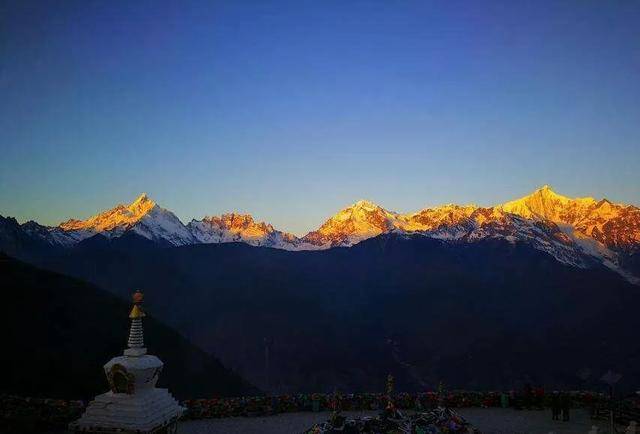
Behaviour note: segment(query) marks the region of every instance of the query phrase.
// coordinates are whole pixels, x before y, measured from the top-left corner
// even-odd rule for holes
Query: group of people
[[[558,420],[569,421],[570,417],[571,399],[570,395],[565,393],[561,393],[554,391],[551,397],[551,402],[552,420]]]

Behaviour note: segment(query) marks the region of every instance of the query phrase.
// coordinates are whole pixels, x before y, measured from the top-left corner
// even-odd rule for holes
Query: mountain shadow
[[[121,354],[126,345],[130,305],[125,301],[82,281],[56,273],[39,269],[0,253],[0,286],[2,290],[2,313],[0,326],[3,330],[3,356],[0,362],[0,369],[4,374],[0,383],[0,391],[27,396],[74,399],[88,399],[109,389],[101,366],[111,358]],[[258,393],[255,389],[211,356],[188,341],[180,334],[156,319],[152,308],[151,315],[144,319],[145,342],[151,354],[157,355],[165,364],[159,386],[168,388],[180,399],[197,397],[234,396]]]
[[[434,389],[441,380],[450,387],[482,389],[509,389],[530,382],[553,387],[599,387],[598,377],[609,368],[623,373],[625,383],[634,388],[640,378],[640,347],[633,331],[640,328],[640,290],[606,268],[581,269],[563,264],[525,243],[502,240],[486,240],[474,243],[454,243],[424,237],[389,234],[367,240],[352,247],[319,251],[295,252],[230,243],[157,249],[132,237],[101,243],[99,247],[84,243],[48,258],[42,265],[95,283],[124,298],[135,288],[146,292],[150,311],[265,391],[276,392],[320,391],[382,391],[387,373],[394,373],[400,390]],[[587,378],[577,372],[592,372]]]

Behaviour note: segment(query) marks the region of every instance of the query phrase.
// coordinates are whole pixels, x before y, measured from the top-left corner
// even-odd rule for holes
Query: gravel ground
[[[467,408],[454,410],[464,417],[484,434],[588,434],[592,425],[598,425],[601,434],[609,434],[606,421],[592,421],[585,410],[572,410],[571,422],[552,421],[550,411],[518,411],[511,409],[495,409]],[[315,413],[306,412],[281,414],[267,417],[209,419],[180,422],[178,432],[181,434],[300,434],[315,423],[326,421],[329,416],[329,412]],[[361,416],[368,415],[375,416],[378,412],[343,412],[347,416]],[[618,427],[618,433],[624,433],[624,427]],[[49,434],[69,434],[66,432],[57,432]]]
[[[485,434],[547,434],[551,432],[558,434],[587,434],[593,424],[598,425],[601,433],[608,433],[605,423],[600,421],[596,422],[592,421],[586,412],[581,410],[573,410],[572,415],[572,420],[568,422],[552,421],[550,411],[518,411],[510,409],[492,409],[469,408],[455,410]],[[324,421],[329,417],[329,413],[288,413],[268,417],[213,419],[183,422],[179,427],[179,434],[300,434],[315,423]],[[347,416],[368,415],[375,415],[375,412],[345,412]]]
[[[179,434],[287,434],[291,433],[300,434],[316,423],[326,421],[330,414],[329,412],[321,412],[317,413],[307,412],[302,413],[286,413],[265,417],[210,419],[191,421],[181,423],[178,430]],[[375,415],[378,412],[343,412],[344,416]]]
[[[599,426],[601,433],[608,433],[608,424],[604,421],[593,421],[585,410],[572,410],[571,415],[571,421],[565,422],[552,420],[550,410],[542,411],[530,411],[507,409],[493,409],[469,408],[456,410],[484,434],[546,434],[552,432],[556,434],[587,434],[593,425]]]

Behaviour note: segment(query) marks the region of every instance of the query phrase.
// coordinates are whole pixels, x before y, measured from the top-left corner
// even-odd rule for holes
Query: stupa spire
[[[124,352],[124,356],[140,356],[146,354],[146,349],[144,346],[144,340],[142,319],[146,316],[141,306],[143,301],[144,296],[142,292],[137,291],[132,295],[133,306],[128,317],[131,319],[131,323],[128,341],[128,347]]]

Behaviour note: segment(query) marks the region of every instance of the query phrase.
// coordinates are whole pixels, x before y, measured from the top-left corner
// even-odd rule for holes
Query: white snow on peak
[[[209,216],[200,221],[192,220],[187,226],[194,238],[201,243],[214,243],[243,242],[252,245],[278,248],[292,250],[298,250],[303,247],[302,243],[295,235],[276,230],[272,225],[262,222],[255,222],[251,215],[245,214],[228,213],[220,216]]]
[[[383,208],[370,201],[361,200],[350,206],[346,207],[330,218],[317,230],[309,233],[302,238],[304,242],[324,248],[339,246],[350,246],[366,239],[395,230],[398,215]]]
[[[70,220],[59,225],[56,237],[80,241],[93,235],[100,233],[108,237],[118,236],[127,231],[131,230],[146,238],[158,241],[164,240],[174,245],[183,245],[193,242],[193,238],[188,230],[172,212],[160,207],[144,193],[128,205],[121,204],[111,209],[93,216],[86,220]]]
[[[240,242],[252,245],[291,250],[324,249],[339,246],[352,246],[369,238],[388,233],[424,236],[454,242],[474,242],[491,238],[501,238],[511,242],[525,242],[540,250],[547,252],[561,262],[578,266],[588,266],[594,260],[630,279],[634,278],[621,268],[620,252],[636,251],[640,246],[640,209],[631,205],[615,204],[605,199],[598,201],[591,197],[571,198],[558,194],[547,184],[527,196],[491,207],[449,204],[404,214],[389,211],[369,200],[360,200],[344,208],[328,219],[317,229],[300,238],[289,233],[277,230],[267,223],[254,221],[253,216],[233,213],[193,220],[186,226],[171,212],[159,206],[144,192],[128,205],[122,204],[84,220],[69,220],[54,228],[45,228],[33,223],[25,224],[25,230],[54,244],[69,246],[99,233],[112,239],[130,231],[152,240],[164,242],[177,246],[186,244]]]
[[[120,204],[111,209],[93,216],[86,220],[70,220],[59,225],[62,230],[91,230],[97,232],[109,231],[118,228],[128,227],[134,224],[140,220],[157,205],[143,193],[134,201],[128,205]]]
[[[176,215],[165,209],[155,205],[139,221],[132,225],[131,229],[138,234],[152,240],[161,241],[166,241],[175,246],[193,244],[195,240],[188,228],[183,224]]]
[[[373,202],[368,200],[361,199],[348,208],[354,208],[361,209],[369,211],[373,211],[379,209],[381,209],[381,207]]]
[[[596,205],[596,200],[590,197],[573,199],[557,194],[549,185],[545,185],[529,195],[519,199],[508,202],[498,206],[501,210],[528,218],[536,218],[547,219],[556,222],[564,222],[568,219],[570,215],[579,214],[584,214],[590,208]]]

